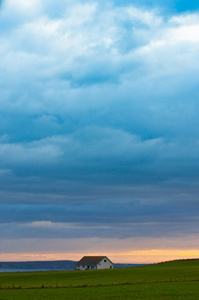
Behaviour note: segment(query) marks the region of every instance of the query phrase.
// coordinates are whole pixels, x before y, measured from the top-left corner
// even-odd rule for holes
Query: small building
[[[112,262],[105,256],[85,256],[78,262],[77,262],[76,266],[76,270],[82,270],[99,269],[111,269],[114,267]]]

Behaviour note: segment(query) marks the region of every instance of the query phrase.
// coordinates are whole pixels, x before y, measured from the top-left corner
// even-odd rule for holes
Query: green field
[[[0,300],[21,300],[60,299],[142,299],[199,299],[199,260],[190,260],[186,261],[177,261],[151,265],[119,269],[80,271],[64,271],[13,273],[0,273]]]

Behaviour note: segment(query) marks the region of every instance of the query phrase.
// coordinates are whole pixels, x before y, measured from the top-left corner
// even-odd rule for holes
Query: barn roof
[[[96,265],[104,258],[105,258],[109,259],[105,256],[85,256],[76,264],[79,265]]]

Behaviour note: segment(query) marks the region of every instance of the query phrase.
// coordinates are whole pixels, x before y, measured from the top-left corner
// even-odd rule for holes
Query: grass
[[[110,300],[115,299],[122,299],[126,300],[131,299],[159,299],[163,300],[174,299],[186,300],[191,299],[199,299],[199,294],[198,290],[199,286],[197,282],[187,282],[183,284],[178,282],[173,282],[171,283],[145,283],[133,285],[124,285],[106,286],[79,288],[70,288],[48,289],[44,289],[8,290],[4,290],[0,291],[0,299],[3,300],[46,300],[46,299],[51,300],[74,299],[78,300],[89,299],[103,300],[106,299]]]
[[[14,300],[23,299],[23,300],[58,299],[120,299],[199,299],[199,260],[188,260],[186,261],[177,261],[151,265],[128,268],[105,270],[75,271],[39,272],[9,273],[0,273],[0,300]]]

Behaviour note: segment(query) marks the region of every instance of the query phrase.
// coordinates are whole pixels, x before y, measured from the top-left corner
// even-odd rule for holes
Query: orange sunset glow
[[[115,263],[126,263],[145,264],[149,264],[178,259],[195,258],[199,257],[199,250],[195,249],[183,250],[184,251],[172,249],[168,250],[154,249],[149,250],[144,250],[128,252],[124,252],[114,253],[106,251],[106,255]],[[15,254],[9,253],[11,254],[4,253],[0,254],[0,261],[42,261],[65,260],[69,260],[78,261],[85,253],[75,253],[75,255],[72,253],[33,253],[35,254],[27,253],[19,253]],[[101,252],[94,252],[96,253],[91,252],[86,254],[87,255],[101,255]]]

